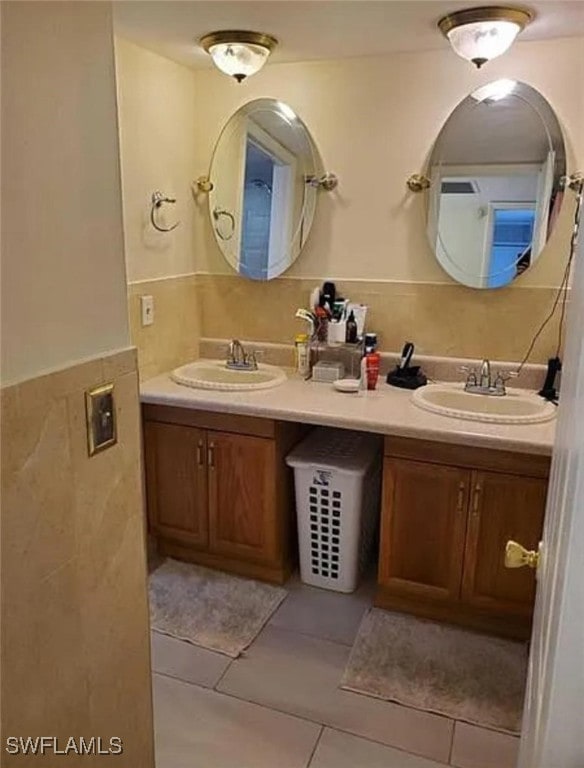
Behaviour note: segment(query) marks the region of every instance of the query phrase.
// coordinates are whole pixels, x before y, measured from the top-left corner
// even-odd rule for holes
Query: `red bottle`
[[[380,364],[380,354],[376,351],[371,351],[366,356],[367,387],[368,390],[375,390],[379,376]]]

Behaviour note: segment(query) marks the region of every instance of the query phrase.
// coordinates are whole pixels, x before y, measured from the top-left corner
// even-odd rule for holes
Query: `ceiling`
[[[250,29],[270,33],[281,41],[271,58],[273,62],[284,62],[386,54],[401,51],[417,51],[445,48],[449,45],[436,28],[439,17],[455,10],[488,4],[483,0],[478,2],[433,0],[271,0],[267,1],[229,0],[122,0],[114,3],[114,24],[116,33],[169,58],[193,68],[211,67],[210,58],[194,44],[199,37],[211,31],[223,29]],[[584,35],[584,0],[542,0],[524,4],[536,13],[535,20],[521,33],[521,40],[536,40]]]

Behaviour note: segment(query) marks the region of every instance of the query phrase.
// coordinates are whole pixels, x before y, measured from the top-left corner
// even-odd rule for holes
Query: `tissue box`
[[[331,383],[344,377],[345,369],[343,363],[338,361],[320,361],[313,366],[312,371],[312,377],[313,381]]]

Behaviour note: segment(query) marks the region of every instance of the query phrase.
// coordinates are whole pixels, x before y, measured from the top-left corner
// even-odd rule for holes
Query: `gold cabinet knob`
[[[540,551],[528,550],[518,543],[510,539],[505,546],[505,559],[504,563],[506,568],[519,568],[525,566],[535,569],[538,567],[540,556]]]

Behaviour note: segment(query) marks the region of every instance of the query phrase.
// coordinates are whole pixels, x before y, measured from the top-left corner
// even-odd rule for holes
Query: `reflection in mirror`
[[[260,99],[247,103],[232,116],[222,131],[214,151],[210,172],[213,189],[209,196],[211,220],[217,242],[228,263],[241,275],[256,280],[267,280],[278,276],[291,266],[300,253],[307,239],[315,212],[317,188],[309,181],[322,172],[317,150],[306,127],[290,107],[274,99]]]
[[[533,87],[511,80],[499,80],[479,88],[457,106],[440,132],[431,156],[429,174],[431,181],[428,215],[428,236],[439,263],[458,283],[477,288],[497,288],[508,284],[536,262],[545,246],[555,223],[562,203],[561,177],[566,173],[565,148],[559,123],[550,105]]]

